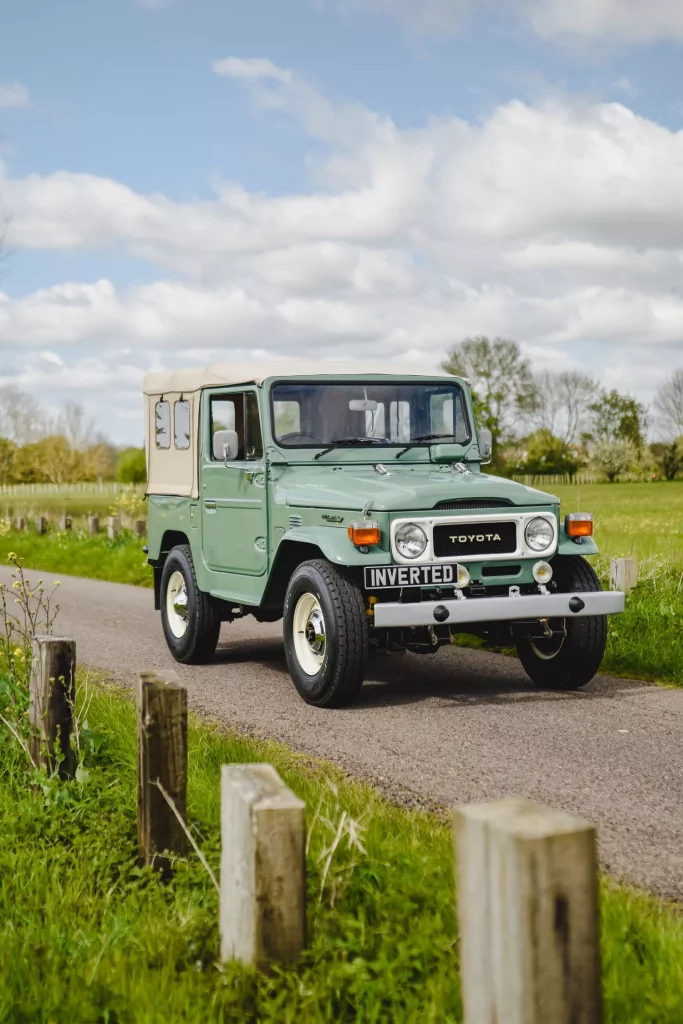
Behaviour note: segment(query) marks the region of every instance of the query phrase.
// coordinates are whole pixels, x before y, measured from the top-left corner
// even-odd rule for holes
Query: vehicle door
[[[262,575],[267,569],[267,517],[264,456],[258,399],[255,389],[223,389],[219,391],[205,392],[202,410],[202,452],[200,470],[200,491],[202,526],[202,545],[205,564],[211,569],[250,575]]]

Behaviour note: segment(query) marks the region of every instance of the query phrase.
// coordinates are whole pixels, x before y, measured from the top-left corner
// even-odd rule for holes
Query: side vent
[[[301,527],[303,524],[303,520],[301,515],[290,515],[289,520],[289,528]]]

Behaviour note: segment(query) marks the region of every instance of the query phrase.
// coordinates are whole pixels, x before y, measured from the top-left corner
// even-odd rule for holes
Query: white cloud
[[[292,80],[292,74],[291,70],[280,68],[267,58],[244,58],[229,57],[222,60],[213,61],[212,68],[216,74],[235,79],[241,79],[249,81],[254,81],[271,79],[289,84]]]
[[[0,345],[7,358],[31,350],[58,355],[66,369],[41,363],[60,383],[75,366],[84,381],[94,381],[93,358],[103,387],[118,358],[129,368],[120,386],[153,365],[239,357],[403,358],[436,368],[446,347],[470,332],[517,338],[539,367],[588,365],[607,381],[648,398],[663,374],[680,360],[683,347],[683,174],[683,135],[638,116],[622,104],[592,104],[561,98],[533,105],[515,100],[500,106],[478,124],[446,117],[408,131],[362,107],[333,103],[295,75],[259,61],[240,63],[237,77],[269,108],[298,120],[318,143],[310,190],[266,197],[231,181],[218,186],[213,200],[176,202],[162,195],[144,195],[115,180],[68,172],[13,178],[0,170],[0,188],[9,209],[13,249],[122,250],[162,268],[157,283],[121,291],[109,281],[63,283],[17,299],[0,294]]]
[[[327,0],[328,4],[347,14],[367,13],[392,17],[412,30],[424,32],[456,32],[462,29],[476,13],[518,19],[543,38],[564,38],[588,41],[605,40],[609,43],[645,44],[660,40],[683,40],[683,5],[677,0],[597,0],[421,0],[420,4],[409,0]]]
[[[0,109],[23,108],[30,106],[30,94],[28,88],[20,82],[16,82],[5,84],[0,84]]]

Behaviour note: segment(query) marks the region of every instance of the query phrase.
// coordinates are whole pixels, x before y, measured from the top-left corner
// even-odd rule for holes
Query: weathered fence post
[[[133,523],[133,536],[140,538],[146,536],[147,528],[147,520],[135,520]]]
[[[47,530],[47,520],[45,516],[37,516],[35,519],[35,528],[37,533],[41,535],[45,534]]]
[[[110,540],[115,540],[121,531],[121,519],[117,516],[110,516],[107,521],[107,535]]]
[[[100,531],[99,517],[95,516],[88,516],[87,525],[87,531],[89,536],[93,536],[98,535]]]
[[[138,804],[138,843],[140,859],[143,864],[152,864],[165,878],[171,874],[172,866],[171,854],[184,856],[187,851],[187,837],[183,824],[186,818],[187,760],[187,694],[174,672],[159,673],[143,671],[138,678],[137,713]]]
[[[610,589],[622,591],[625,593],[632,591],[637,585],[637,560],[634,558],[612,558],[610,561]]]
[[[596,1024],[602,1021],[596,842],[595,828],[585,821],[526,800],[510,799],[487,804],[469,805],[454,811],[463,1017],[465,1024]]]
[[[66,532],[71,531],[72,527],[72,521],[71,517],[65,515],[60,518],[59,527],[62,532]]]
[[[273,767],[267,764],[223,765],[221,783],[221,843],[220,910],[221,956],[223,961],[235,959],[249,965],[265,967],[270,963],[292,964],[297,960],[305,944],[306,904],[305,869],[305,805],[284,784]]]
[[[27,530],[27,522],[25,516],[17,516],[15,526],[16,530],[21,532]]]
[[[75,753],[71,748],[70,740],[73,722],[75,694],[76,643],[72,640],[47,636],[36,636],[33,641],[30,687],[29,720],[34,729],[30,741],[31,754],[36,765],[46,765],[51,774],[57,767],[60,778],[72,777],[76,768]]]

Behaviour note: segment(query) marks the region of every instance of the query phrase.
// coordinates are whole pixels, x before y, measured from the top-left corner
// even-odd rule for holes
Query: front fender
[[[380,547],[371,547],[366,555],[358,549],[351,541],[348,536],[346,527],[341,528],[321,526],[304,526],[290,529],[283,535],[280,544],[286,541],[290,542],[311,544],[319,548],[326,559],[335,564],[345,566],[362,566],[380,564],[386,564],[390,557],[389,552]]]
[[[562,522],[559,527],[557,555],[576,555],[587,556],[600,553],[598,547],[593,537],[583,537],[579,542],[569,537],[566,532],[564,523]]]

